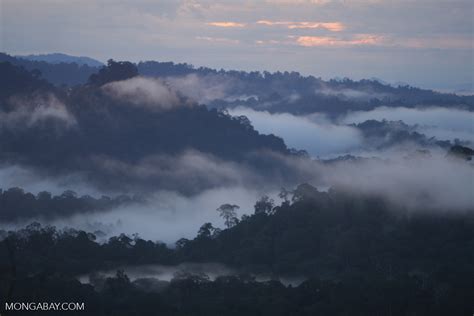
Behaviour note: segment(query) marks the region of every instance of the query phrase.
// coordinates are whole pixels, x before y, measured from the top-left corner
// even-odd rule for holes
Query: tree
[[[282,205],[289,206],[290,204],[290,200],[289,196],[291,195],[291,191],[289,191],[285,188],[282,188],[279,194],[278,195],[283,201]]]
[[[224,204],[215,210],[220,213],[220,217],[224,218],[225,224],[227,228],[230,228],[236,225],[239,221],[235,210],[241,208],[237,205],[228,204]]]
[[[130,62],[124,61],[117,62],[111,59],[107,62],[107,66],[102,67],[97,74],[92,74],[89,79],[89,83],[98,86],[103,85],[109,82],[116,81],[125,80],[133,77],[138,76],[138,70],[135,64]]]
[[[210,238],[212,235],[214,231],[214,228],[212,224],[210,223],[204,223],[200,228],[198,232],[198,238]]]
[[[255,214],[264,214],[262,213],[269,214],[273,214],[274,210],[274,200],[270,198],[266,195],[264,195],[256,202],[254,206]]]
[[[190,241],[189,239],[184,238],[180,238],[175,244],[177,249],[182,249],[186,247],[186,245],[188,245]]]

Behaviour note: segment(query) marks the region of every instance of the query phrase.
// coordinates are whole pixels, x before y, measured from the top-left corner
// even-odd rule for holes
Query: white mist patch
[[[367,194],[376,194],[386,197],[395,204],[415,211],[426,210],[443,212],[474,211],[474,164],[460,159],[445,157],[444,153],[433,153],[427,157],[409,157],[401,153],[386,160],[376,159],[370,159],[355,161],[343,161],[330,164],[320,164],[315,179],[315,185],[328,185],[346,189],[350,192],[355,192]]]
[[[333,89],[326,86],[315,90],[316,94],[321,94],[329,96],[335,96],[344,99],[349,100],[364,101],[368,101],[372,99],[381,99],[392,96],[391,94],[383,93],[367,90],[358,90],[346,88],[342,89]]]
[[[370,111],[358,111],[347,114],[341,121],[346,124],[357,123],[361,123],[367,120],[379,120],[398,121],[400,120],[409,125],[418,125],[416,130],[430,137],[435,137],[440,140],[451,140],[458,139],[468,141],[474,145],[474,112],[458,109],[452,109],[437,107],[426,108],[384,107],[380,107]]]
[[[144,203],[129,204],[109,211],[99,212],[90,212],[74,215],[70,217],[45,221],[41,219],[35,219],[44,224],[54,225],[59,228],[69,227],[92,232],[100,230],[108,237],[119,235],[123,233],[130,235],[137,233],[141,237],[148,240],[161,241],[173,246],[176,241],[181,238],[194,238],[202,225],[207,222],[213,223],[214,227],[224,228],[224,222],[216,210],[221,205],[227,203],[235,204],[241,207],[236,211],[239,218],[244,214],[253,213],[255,201],[265,193],[254,189],[247,189],[239,187],[223,188],[204,191],[200,194],[190,197],[184,196],[175,192],[163,191],[157,192]],[[4,229],[24,226],[33,221],[31,218],[14,224],[2,225]],[[272,196],[277,196],[275,191]]]
[[[44,123],[48,123],[52,121],[59,123],[65,128],[70,128],[76,126],[77,122],[73,115],[68,111],[64,103],[63,103],[54,95],[49,93],[45,95],[38,95],[29,98],[22,96],[13,96],[6,102],[15,109],[9,112],[0,111],[0,131],[2,128],[15,129],[30,128]]]
[[[153,278],[160,281],[170,282],[176,277],[183,275],[204,275],[208,277],[210,281],[216,280],[216,278],[224,276],[235,276],[241,274],[239,270],[227,266],[219,263],[210,263],[212,262],[198,263],[187,262],[172,266],[160,265],[148,265],[126,266],[122,266],[115,269],[104,271],[99,271],[92,274],[78,276],[78,280],[84,284],[88,284],[92,283],[94,278],[101,277],[115,277],[117,270],[124,271],[132,282],[141,279]],[[258,282],[264,282],[272,280],[279,281],[286,286],[290,285],[297,286],[307,279],[303,277],[278,276],[267,274],[246,274],[252,277]]]
[[[312,156],[323,156],[347,153],[362,146],[363,139],[358,130],[352,127],[333,124],[321,117],[302,117],[284,113],[282,114],[274,114],[264,111],[256,111],[243,107],[239,107],[228,111],[233,116],[244,115],[248,117],[255,129],[264,134],[273,134],[283,138],[286,144],[290,147],[306,150]]]
[[[229,93],[229,90],[233,85],[234,80],[227,76],[210,74],[205,76],[201,76],[194,74],[188,74],[190,75],[182,76],[168,77],[164,79],[168,85],[181,94],[190,99],[199,103],[204,104],[219,99],[233,98]]]
[[[214,280],[220,276],[228,276],[237,274],[237,271],[219,263],[180,263],[182,264],[172,266],[160,265],[149,265],[127,266],[119,267],[116,269],[105,271],[100,271],[96,273],[105,277],[114,277],[117,270],[121,270],[125,272],[131,281],[142,278],[155,278],[161,281],[171,281],[174,277],[180,273],[197,274],[204,274],[208,276],[210,280]],[[91,283],[91,275],[82,275],[77,278],[83,283]]]
[[[164,110],[183,105],[176,93],[171,89],[162,81],[155,78],[135,77],[130,79],[108,83],[103,86],[101,89],[111,96],[119,99],[123,99],[137,106],[146,106],[152,109],[157,109]]]

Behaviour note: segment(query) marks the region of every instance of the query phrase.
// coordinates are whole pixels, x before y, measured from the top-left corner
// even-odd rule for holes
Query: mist
[[[14,110],[8,112],[0,111],[0,130],[5,129],[16,130],[24,128],[29,128],[52,123],[56,123],[56,131],[60,128],[69,128],[74,127],[77,123],[73,115],[69,112],[64,104],[54,95],[54,94],[49,93],[45,94],[40,94],[32,96],[23,95],[19,95],[11,97],[6,101],[6,106],[11,108]]]
[[[234,116],[243,115],[248,117],[255,128],[260,132],[266,134],[273,134],[283,138],[288,146],[293,148],[306,150],[312,157],[333,155],[346,154],[363,146],[363,137],[357,129],[349,126],[335,124],[331,122],[323,117],[303,117],[285,113],[272,114],[266,111],[257,111],[247,108],[239,107],[234,109],[230,109],[229,113]]]
[[[365,158],[327,162],[274,154],[273,159],[279,161],[280,165],[293,174],[301,183],[306,182],[322,190],[332,187],[352,194],[373,195],[384,197],[395,206],[403,208],[411,212],[472,212],[474,208],[474,200],[472,192],[474,185],[474,163],[456,158],[448,158],[443,150],[433,150],[428,154],[418,155],[415,147],[411,153],[404,148],[403,150],[391,150],[387,158]],[[255,178],[250,169],[243,165],[232,167],[242,171],[238,176],[235,172],[229,176],[240,179],[232,184],[221,184],[217,187],[198,191],[190,195],[168,190],[158,189],[148,194],[144,202],[120,206],[112,210],[79,214],[70,217],[47,220],[40,218],[32,218],[2,225],[3,229],[23,226],[34,220],[59,227],[72,227],[93,232],[99,230],[109,236],[125,233],[130,235],[136,233],[146,239],[163,241],[171,245],[180,238],[193,238],[202,224],[209,222],[216,227],[224,228],[223,222],[216,210],[221,204],[228,203],[239,205],[238,215],[253,214],[255,201],[263,195],[269,195],[278,203],[277,195],[281,187],[293,189],[298,182],[282,178],[275,182],[275,177],[261,178],[260,182],[254,182]],[[21,178],[31,183],[29,190],[38,187],[54,189],[61,188],[64,182],[50,180],[43,183],[26,172],[23,176],[13,177],[19,181],[15,183],[3,181],[3,185],[21,185]],[[14,168],[6,168],[0,173],[4,179],[15,173],[21,176],[22,172]],[[85,182],[75,188],[88,187]]]
[[[175,91],[171,89],[165,83],[159,79],[142,77],[136,77],[129,79],[120,81],[116,81],[105,84],[102,88],[106,93],[118,100],[125,100],[137,106],[146,106],[150,109],[161,110],[166,110],[174,107],[186,105],[186,103],[182,102]]]
[[[231,276],[246,275],[253,278],[258,282],[264,282],[272,280],[277,280],[286,286],[290,285],[297,286],[303,282],[307,278],[303,277],[297,277],[279,276],[268,274],[258,274],[245,272],[222,264],[209,262],[199,263],[186,263],[188,262],[173,266],[157,265],[122,266],[112,270],[95,272],[88,275],[82,275],[77,278],[81,282],[96,285],[98,278],[114,277],[118,269],[123,270],[132,281],[139,281],[145,279],[155,279],[155,281],[160,281],[169,282],[184,275],[190,275],[207,276],[211,282],[219,277],[226,276]]]
[[[227,76],[210,74],[203,76],[195,74],[190,74],[185,76],[176,76],[163,78],[167,84],[182,95],[192,100],[201,104],[207,104],[215,100],[232,97],[231,89],[235,89],[239,82]]]
[[[332,88],[325,84],[315,90],[316,94],[321,94],[329,96],[335,96],[345,100],[360,101],[368,101],[372,99],[378,99],[382,100],[393,95],[388,93],[384,93],[368,90],[363,90],[361,89],[357,90],[348,88],[340,89],[336,89]]]
[[[103,194],[108,194],[112,192],[101,191],[86,180],[85,176],[78,173],[71,173],[64,175],[53,175],[47,174],[34,168],[20,165],[10,164],[0,164],[0,189],[5,189],[15,187],[21,188],[28,192],[35,194],[43,191],[47,191],[55,195],[59,195],[66,190],[72,190],[81,195],[99,196]]]
[[[11,223],[0,223],[0,228],[9,229],[24,227],[34,220],[46,225],[51,225],[61,228],[73,228],[93,232],[100,231],[99,238],[106,238],[124,233],[130,235],[136,234],[145,239],[164,242],[171,246],[180,238],[194,238],[200,227],[207,222],[212,223],[215,227],[224,228],[224,222],[216,210],[221,205],[227,203],[239,205],[237,212],[239,218],[244,214],[253,214],[253,205],[260,196],[268,194],[276,198],[277,192],[271,192],[241,187],[228,187],[208,190],[190,197],[172,191],[158,191],[147,197],[146,202],[129,204],[108,211],[100,212],[84,212],[70,217],[53,219],[36,218],[24,219]]]
[[[451,140],[458,139],[468,141],[472,144],[474,143],[474,112],[453,108],[429,107],[425,108],[385,107],[380,107],[370,111],[361,111],[351,112],[341,118],[341,123],[347,124],[356,123],[360,123],[370,119],[377,120],[381,120],[396,121],[400,120],[409,125],[416,125],[419,132],[431,137],[435,137],[441,140]]]

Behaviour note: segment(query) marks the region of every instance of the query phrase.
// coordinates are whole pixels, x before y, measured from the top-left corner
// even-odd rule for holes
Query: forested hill
[[[136,64],[139,74],[144,76],[157,77],[167,81],[169,85],[195,101],[213,107],[230,107],[242,105],[259,110],[266,110],[272,112],[289,112],[295,114],[303,114],[317,112],[324,112],[334,115],[344,113],[350,110],[369,110],[379,106],[441,106],[474,109],[474,96],[461,96],[417,88],[406,85],[400,86],[392,86],[377,80],[364,80],[356,81],[345,78],[340,80],[333,79],[328,81],[312,76],[303,76],[296,72],[253,72],[217,70],[203,67],[197,68],[189,64],[178,64],[167,62],[146,61]],[[90,75],[98,72],[100,68],[72,63],[63,63],[53,64],[42,61],[33,61],[14,57],[0,53],[0,61],[8,61],[16,65],[22,66],[29,70],[39,70],[44,78],[55,85],[76,85],[86,83]]]
[[[93,67],[101,67],[105,65],[101,62],[92,58],[83,56],[73,56],[65,54],[59,53],[51,53],[49,54],[35,54],[15,56],[18,58],[24,59],[32,61],[43,61],[51,64],[70,63],[75,63],[79,65],[87,65]]]
[[[9,281],[0,286],[0,294],[8,292],[9,286],[13,285],[17,296],[47,300],[57,298],[85,301],[89,310],[97,311],[97,315],[127,315],[123,310],[159,311],[169,315],[190,315],[198,309],[204,315],[250,315],[316,315],[320,314],[343,315],[370,315],[376,310],[388,315],[467,315],[472,312],[472,299],[474,290],[470,276],[474,274],[473,237],[474,219],[471,212],[410,213],[376,196],[361,196],[335,189],[328,192],[321,192],[306,184],[291,192],[282,191],[283,202],[279,205],[264,197],[255,203],[255,214],[231,221],[228,229],[220,230],[205,222],[193,240],[178,240],[176,249],[172,249],[161,243],[124,235],[113,237],[104,243],[97,242],[95,234],[74,230],[60,230],[35,224],[17,231],[0,231],[0,277]],[[105,269],[119,269],[124,266],[153,264],[172,265],[189,260],[227,263],[236,269],[235,275],[220,276],[214,282],[204,273],[178,272],[170,282],[147,278],[130,279],[122,270],[114,277],[108,277],[96,272]],[[287,275],[302,277],[307,280],[297,287],[283,285],[279,281],[258,282],[254,275],[265,274],[277,277]],[[82,284],[74,278],[82,274],[90,274],[91,284]],[[17,278],[11,278],[13,266]],[[227,211],[229,217],[236,216]]]
[[[114,177],[113,183],[130,183],[130,179],[140,179],[144,183],[186,190],[200,190],[220,181],[219,175],[230,178],[228,168],[220,170],[207,170],[218,160],[243,161],[251,152],[268,151],[286,154],[291,153],[280,137],[259,134],[245,117],[232,117],[226,113],[197,104],[173,91],[160,81],[146,79],[138,76],[135,66],[130,63],[112,62],[91,78],[88,84],[70,89],[55,87],[40,78],[38,72],[30,72],[9,63],[0,63],[0,118],[3,122],[0,126],[0,160],[4,163],[22,164],[41,168],[50,174],[56,172],[85,172],[92,178],[108,179]],[[173,181],[173,177],[181,175],[182,179]],[[137,84],[146,88],[136,88]],[[181,173],[172,171],[181,169]]]
[[[36,70],[40,72],[42,77],[51,83],[59,86],[64,85],[71,86],[86,83],[90,75],[98,71],[100,67],[83,64],[79,64],[75,62],[65,62],[51,63],[38,59],[38,60],[15,57],[2,53],[0,53],[0,62],[9,62],[17,66],[20,66],[30,71]]]
[[[212,93],[203,97],[209,105],[219,107],[245,106],[259,110],[264,110],[272,112],[288,112],[294,114],[305,114],[317,112],[324,112],[335,115],[343,113],[349,110],[369,110],[379,106],[404,106],[408,107],[423,106],[437,106],[460,107],[474,109],[474,96],[458,96],[454,94],[446,94],[405,85],[392,86],[377,80],[364,80],[355,81],[348,78],[325,80],[312,76],[303,76],[297,72],[254,72],[216,70],[204,67],[196,68],[188,64],[175,64],[171,62],[164,62],[146,61],[137,64],[140,73],[148,76],[167,77],[179,77],[188,79],[183,81],[169,80],[180,88],[187,89],[190,83],[194,83],[201,88],[212,88]]]

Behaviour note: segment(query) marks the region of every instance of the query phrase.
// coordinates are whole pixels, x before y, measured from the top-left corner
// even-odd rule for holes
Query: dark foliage
[[[474,219],[471,214],[408,214],[392,208],[385,202],[375,197],[352,196],[340,191],[320,192],[308,185],[301,185],[292,194],[292,202],[285,201],[270,214],[259,211],[231,228],[215,233],[211,225],[203,225],[198,236],[192,241],[182,241],[175,251],[161,244],[121,235],[101,244],[97,243],[93,234],[77,231],[59,232],[53,228],[33,225],[16,232],[4,233],[0,248],[2,271],[1,292],[5,293],[14,284],[11,301],[55,301],[60,300],[86,302],[87,311],[96,315],[164,314],[171,315],[372,315],[378,314],[407,315],[469,315],[473,310],[472,299],[474,292],[470,276],[474,274]],[[120,270],[114,278],[95,278],[90,285],[80,283],[73,278],[79,274],[130,264],[144,264],[148,263],[175,264],[184,260],[227,262],[247,272],[258,271],[272,272],[276,275],[302,275],[310,278],[297,287],[285,286],[278,281],[258,282],[249,275],[219,277],[212,283],[206,275],[178,275],[169,283],[148,279],[131,280]]]
[[[94,73],[98,72],[99,68],[90,66],[84,64],[60,62],[55,64],[42,61],[37,61],[20,58],[16,58],[0,52],[0,62],[9,62],[17,66],[24,67],[26,70],[39,72],[43,78],[52,84],[59,86],[65,85],[70,86],[78,85],[86,83],[89,77]]]
[[[429,138],[425,135],[416,131],[416,126],[411,126],[406,124],[402,121],[388,121],[384,120],[380,121],[374,120],[368,120],[358,124],[354,124],[350,125],[361,131],[367,146],[377,149],[383,149],[395,145],[399,145],[405,143],[411,143],[426,147],[435,145],[447,149],[451,147],[451,141],[442,141],[438,140],[434,137]]]
[[[26,94],[42,89],[51,89],[51,86],[46,81],[41,79],[41,75],[39,71],[28,71],[21,67],[18,67],[8,62],[0,62],[0,102],[13,95],[21,93]],[[2,108],[0,103],[0,109]]]
[[[87,195],[79,196],[73,191],[66,191],[58,196],[54,196],[50,193],[45,191],[38,193],[36,196],[30,193],[25,192],[20,188],[11,188],[7,190],[0,189],[0,221],[5,222],[13,222],[22,219],[42,218],[47,219],[66,217],[77,214],[84,214],[90,212],[105,211],[121,205],[128,204],[134,202],[141,202],[140,199],[122,195],[115,198],[111,198],[107,196],[103,196],[97,199]]]
[[[261,135],[253,128],[246,117],[233,117],[223,112],[197,105],[189,105],[177,104],[166,110],[153,109],[115,98],[104,91],[100,85],[112,81],[127,79],[137,74],[135,66],[127,62],[112,61],[98,73],[90,78],[90,85],[80,86],[66,91],[55,88],[38,78],[36,73],[31,73],[7,63],[1,63],[0,81],[6,84],[0,87],[0,113],[16,118],[0,126],[0,162],[21,164],[43,168],[47,173],[74,172],[82,172],[97,182],[110,184],[133,183],[134,179],[126,171],[126,164],[138,164],[147,158],[159,155],[165,155],[169,161],[186,151],[195,150],[220,159],[235,161],[243,161],[251,152],[262,151],[272,151],[284,154],[290,154],[282,139],[272,135]],[[26,115],[30,113],[35,113],[47,107],[52,94],[64,107],[58,110],[56,105],[47,112],[49,116],[36,115],[34,120]],[[160,176],[153,179],[145,179],[141,184],[146,186],[151,184],[179,190],[176,183],[168,182]],[[110,160],[125,165],[110,173],[99,165]],[[182,186],[181,191],[190,191],[202,188],[195,183],[189,183],[188,187]],[[9,97],[15,94],[19,97],[25,97],[23,102],[15,102]],[[210,184],[203,184],[204,188]]]
[[[68,63],[76,63],[80,65],[87,65],[93,67],[101,67],[105,64],[97,60],[88,57],[80,56],[73,56],[65,54],[59,53],[50,53],[48,54],[37,54],[27,55],[15,56],[18,58],[34,61],[44,61],[51,64]]]
[[[341,281],[309,280],[296,287],[286,287],[277,281],[259,282],[244,276],[221,277],[211,282],[206,277],[194,276],[174,279],[158,292],[144,290],[139,281],[131,282],[120,270],[116,276],[105,279],[101,290],[97,291],[90,285],[81,284],[77,281],[56,276],[30,277],[18,282],[16,289],[21,295],[22,301],[33,301],[38,302],[49,301],[84,302],[85,312],[66,312],[73,315],[224,315],[365,315],[470,315],[472,309],[464,288],[446,290],[438,288],[416,277],[408,276],[399,279],[379,278],[354,278]],[[63,315],[59,312],[47,312],[53,315]],[[22,315],[13,313],[8,315]]]
[[[472,272],[474,261],[474,217],[471,210],[461,213],[440,212],[426,210],[413,213],[399,208],[376,196],[359,196],[347,193],[341,190],[331,190],[327,193],[318,191],[309,185],[300,185],[293,194],[293,203],[285,202],[276,208],[270,216],[256,208],[257,213],[229,229],[223,231],[214,238],[198,238],[187,242],[180,252],[182,260],[197,261],[215,261],[222,262],[235,266],[248,266],[280,274],[299,274],[329,277],[344,275],[362,275],[374,273],[390,274],[435,274],[448,269],[452,271]]]
[[[121,62],[117,62],[111,59],[108,62],[106,67],[102,67],[97,74],[92,74],[89,79],[89,83],[94,85],[101,86],[105,84],[110,82],[115,81],[125,80],[133,77],[138,76],[138,71],[136,67],[133,63],[124,61]]]
[[[470,161],[474,155],[474,150],[468,147],[463,146],[459,145],[454,145],[456,146],[452,146],[448,154],[451,156],[461,158]]]

